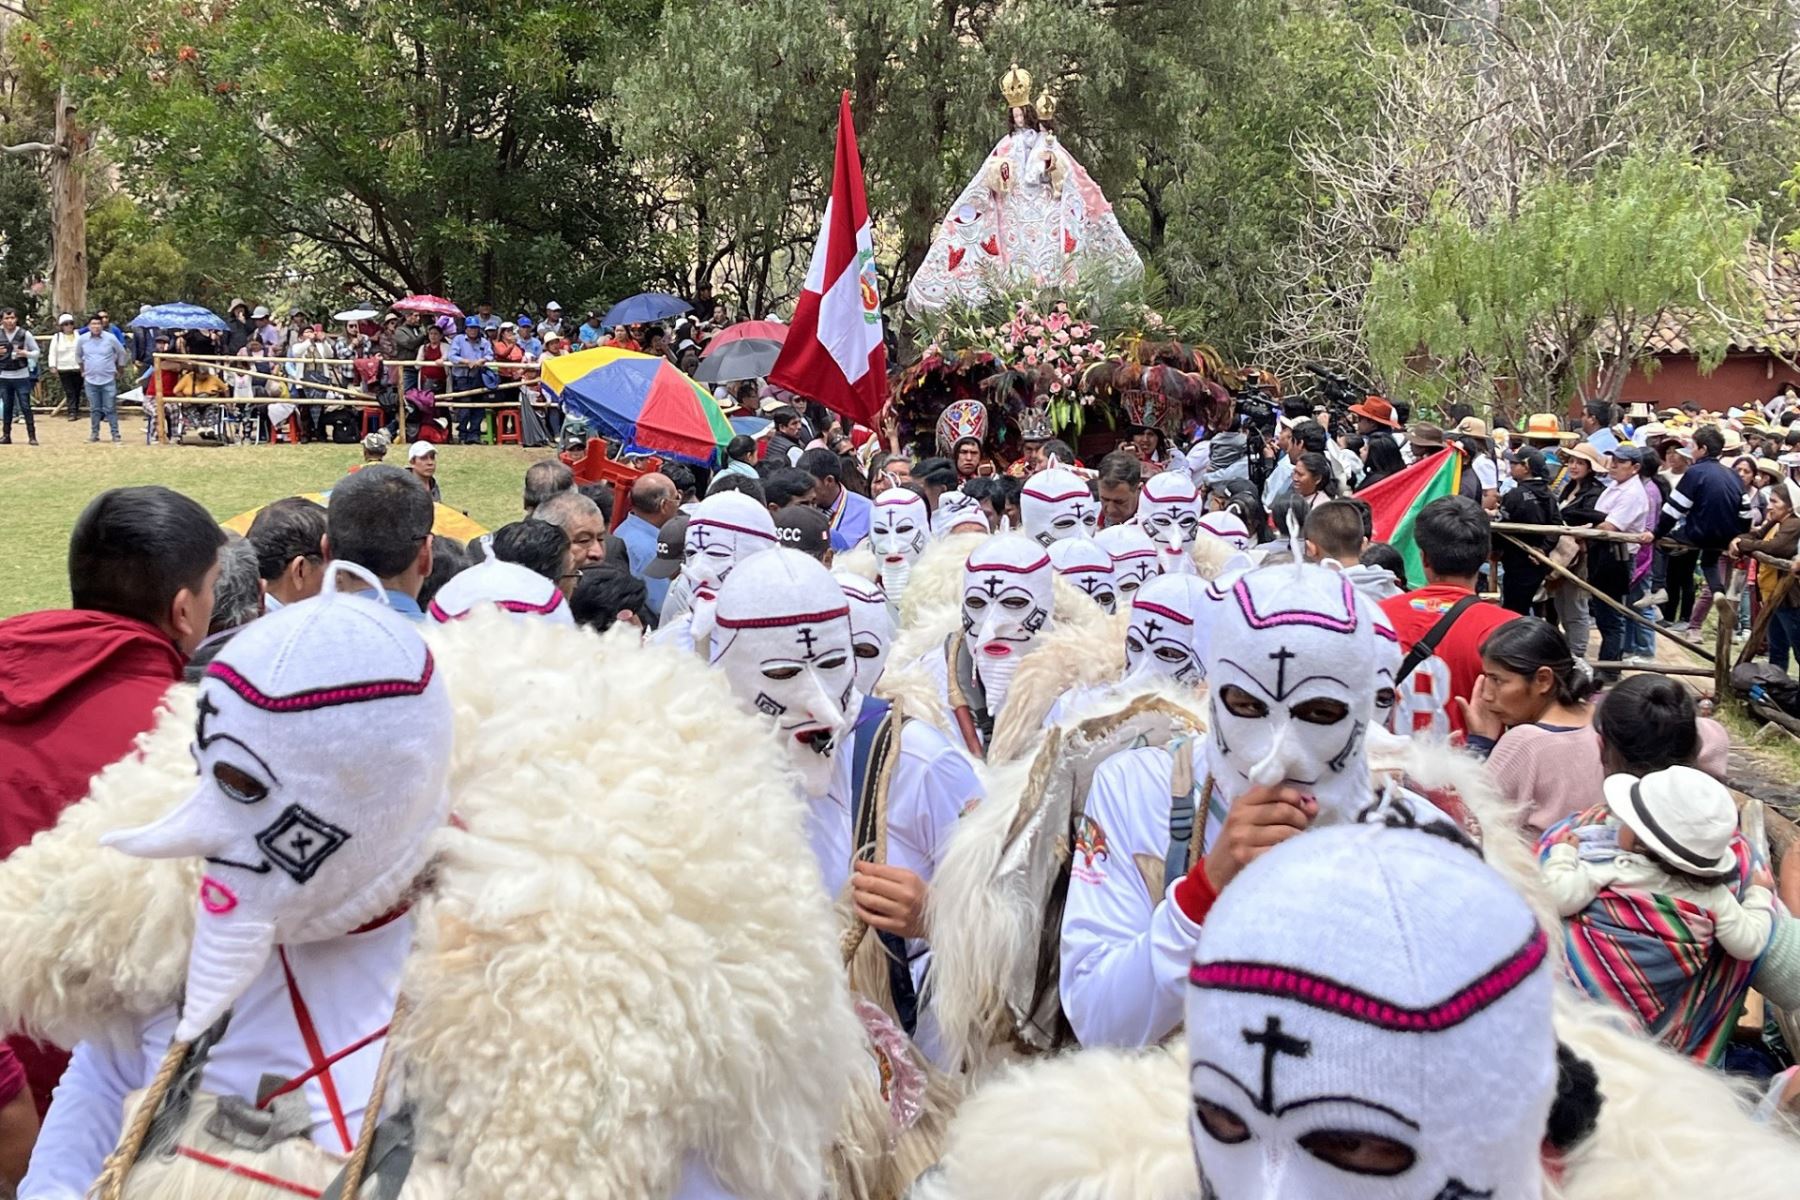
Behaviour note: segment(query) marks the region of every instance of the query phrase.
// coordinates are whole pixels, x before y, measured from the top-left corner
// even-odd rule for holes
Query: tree
[[[136,194],[154,198],[167,219],[235,241],[248,239],[270,256],[319,257],[323,281],[365,292],[446,291],[512,301],[572,287],[575,299],[655,271],[639,257],[637,216],[621,199],[617,147],[599,116],[615,65],[655,10],[651,0],[529,0],[509,5],[372,0],[347,6],[311,0],[273,7],[158,0],[134,6],[129,22],[96,0],[47,0],[48,56],[69,78]]]
[[[1742,303],[1739,275],[1757,215],[1730,200],[1730,178],[1721,166],[1693,164],[1681,153],[1640,151],[1584,180],[1548,177],[1522,189],[1515,202],[1478,223],[1447,197],[1409,237],[1397,261],[1377,264],[1365,304],[1370,349],[1378,366],[1405,389],[1440,402],[1452,395],[1492,403],[1496,383],[1537,409],[1560,411],[1572,390],[1583,399],[1615,399],[1627,373],[1645,354],[1646,338],[1662,317],[1678,315],[1705,368],[1718,364],[1730,339],[1717,307]]]

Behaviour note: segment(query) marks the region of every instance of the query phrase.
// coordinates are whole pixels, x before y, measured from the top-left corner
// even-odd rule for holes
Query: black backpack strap
[[[1472,593],[1459,600],[1448,610],[1437,621],[1407,654],[1396,677],[1396,685],[1405,680],[1423,662],[1432,655],[1443,638],[1466,611],[1481,601],[1477,594]]]

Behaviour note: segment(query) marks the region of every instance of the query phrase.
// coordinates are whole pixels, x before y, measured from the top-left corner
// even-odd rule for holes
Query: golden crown
[[[1046,89],[1038,97],[1035,103],[1035,107],[1038,115],[1041,119],[1048,120],[1053,119],[1056,111],[1056,101],[1054,96]]]
[[[1009,107],[1022,107],[1031,103],[1031,95],[1032,79],[1029,73],[1021,68],[1015,62],[1000,81],[1000,89]]]

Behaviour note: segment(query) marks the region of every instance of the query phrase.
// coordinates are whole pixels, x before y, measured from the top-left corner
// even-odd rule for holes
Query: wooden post
[[[153,352],[151,378],[153,401],[153,416],[152,429],[155,439],[166,445],[167,439],[164,424],[164,409],[161,368],[163,355]]]
[[[1729,592],[1715,596],[1713,610],[1717,618],[1714,665],[1715,709],[1722,709],[1730,699],[1730,678],[1732,666],[1731,644],[1736,625],[1739,601],[1736,595]]]
[[[1714,661],[1713,655],[1701,646],[1671,632],[1599,590],[1590,583],[1532,547],[1519,542],[1502,532],[1529,556],[1547,566],[1561,577],[1573,583],[1587,593],[1641,625],[1647,625],[1657,634],[1670,640],[1710,662]]]

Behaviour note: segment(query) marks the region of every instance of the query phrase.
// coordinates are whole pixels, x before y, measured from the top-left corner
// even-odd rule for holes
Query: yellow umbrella
[[[466,543],[489,532],[463,513],[439,502],[434,507],[433,534],[453,538]],[[222,527],[246,536],[256,516],[265,506],[259,506],[220,523]],[[327,493],[305,493],[300,498],[311,500],[323,506],[328,503]]]

